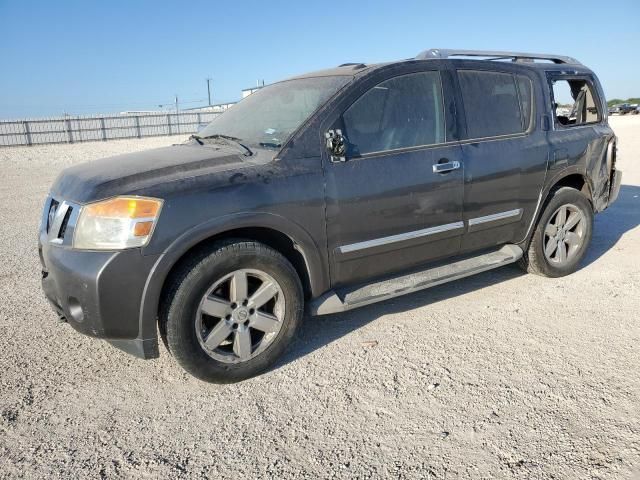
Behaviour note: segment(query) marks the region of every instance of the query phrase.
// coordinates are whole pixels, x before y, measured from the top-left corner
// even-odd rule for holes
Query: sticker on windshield
[[[264,131],[265,134],[270,135],[276,132],[276,130],[272,128],[269,128]]]

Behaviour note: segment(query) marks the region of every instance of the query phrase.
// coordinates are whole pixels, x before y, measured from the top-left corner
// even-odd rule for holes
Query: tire
[[[181,366],[192,375],[207,382],[222,383],[236,382],[255,376],[273,365],[289,345],[303,316],[304,303],[302,286],[296,271],[289,261],[278,252],[260,243],[240,240],[232,240],[219,243],[195,256],[180,267],[170,280],[160,311],[160,325],[169,351]]]
[[[576,271],[588,248],[592,237],[594,213],[591,204],[585,195],[576,189],[568,187],[560,187],[551,193],[531,237],[528,248],[519,264],[525,271],[547,277],[560,277],[568,275]],[[560,209],[564,209],[565,222],[562,222],[563,217]],[[582,217],[575,217],[578,213]],[[577,218],[578,223],[573,225]]]

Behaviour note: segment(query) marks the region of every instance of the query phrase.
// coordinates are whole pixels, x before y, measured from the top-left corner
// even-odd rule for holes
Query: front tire
[[[292,339],[303,315],[303,293],[300,279],[290,262],[278,252],[260,243],[239,240],[219,243],[210,250],[197,255],[180,267],[170,281],[160,314],[160,320],[168,349],[185,370],[204,381],[219,383],[235,382],[257,375],[272,366],[282,354]]]
[[[588,248],[592,235],[594,214],[591,204],[584,194],[574,188],[562,187],[552,192],[534,230],[528,249],[521,260],[520,265],[525,271],[547,277],[559,277],[568,275],[576,271]]]

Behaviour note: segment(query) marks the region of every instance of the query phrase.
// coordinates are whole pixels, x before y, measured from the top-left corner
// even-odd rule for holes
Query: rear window
[[[532,90],[531,81],[525,76],[506,73],[479,71],[459,71],[458,76],[466,115],[468,136],[472,138],[483,138],[521,133],[528,130],[532,115]]]

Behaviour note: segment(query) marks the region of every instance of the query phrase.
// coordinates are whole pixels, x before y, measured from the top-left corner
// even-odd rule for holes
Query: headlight
[[[83,206],[80,213],[75,229],[73,244],[74,248],[97,250],[115,250],[143,246],[147,243],[151,236],[160,213],[162,201],[158,199],[132,196],[133,197],[119,197]]]

